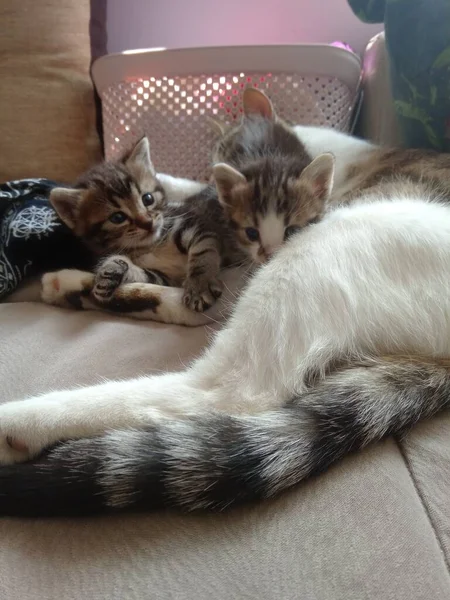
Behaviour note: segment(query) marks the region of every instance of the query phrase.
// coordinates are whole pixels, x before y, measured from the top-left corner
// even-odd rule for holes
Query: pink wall
[[[330,42],[337,40],[347,41],[358,53],[362,51],[370,37],[382,29],[382,25],[367,25],[360,22],[353,14],[345,0],[231,0],[225,1],[209,0],[108,0],[108,22],[109,52],[116,52],[127,49],[153,47],[178,47],[222,45]]]

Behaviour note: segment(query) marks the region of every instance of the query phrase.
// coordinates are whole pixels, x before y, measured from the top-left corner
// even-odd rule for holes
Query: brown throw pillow
[[[89,72],[91,57],[89,30],[90,12],[90,0],[3,0],[0,4],[0,20],[2,32],[0,43],[0,181],[31,177],[44,177],[70,182],[91,165],[101,158],[100,142],[96,129],[94,94]]]

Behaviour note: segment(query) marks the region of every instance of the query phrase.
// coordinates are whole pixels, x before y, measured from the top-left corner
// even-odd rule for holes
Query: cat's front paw
[[[221,295],[223,290],[223,283],[217,279],[213,279],[206,281],[200,281],[193,279],[186,279],[184,286],[184,292],[183,301],[185,305],[192,310],[198,312],[203,312],[212,306]]]
[[[104,261],[96,273],[94,287],[92,293],[93,296],[98,302],[103,303],[109,300],[120,285],[126,282],[128,272],[130,268],[130,264],[126,258],[119,256],[112,256]]]
[[[0,463],[4,465],[27,461],[41,453],[50,442],[40,431],[40,418],[39,401],[36,399],[31,407],[28,401],[7,403],[0,406]]]
[[[44,303],[58,306],[74,308],[73,298],[82,293],[88,293],[92,288],[94,281],[94,275],[88,272],[77,270],[65,269],[55,272],[46,273],[42,278],[41,283],[41,298]]]

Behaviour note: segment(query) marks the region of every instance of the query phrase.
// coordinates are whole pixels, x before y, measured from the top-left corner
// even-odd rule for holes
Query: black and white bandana
[[[59,268],[81,268],[88,263],[87,252],[70,230],[59,218],[48,200],[51,189],[61,185],[47,179],[23,179],[0,184],[0,301],[15,290],[25,278]]]

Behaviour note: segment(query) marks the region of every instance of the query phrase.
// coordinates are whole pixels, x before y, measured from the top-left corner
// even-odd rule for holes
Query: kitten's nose
[[[266,260],[270,259],[273,255],[275,251],[275,249],[271,247],[265,247],[263,251]]]
[[[271,258],[281,246],[281,243],[273,243],[275,244],[268,245],[263,247],[263,252],[267,260]]]
[[[152,232],[153,230],[153,221],[150,219],[136,219],[135,222],[136,226],[147,231]]]
[[[257,255],[260,263],[264,263],[269,259],[271,255],[266,248],[261,246],[258,251]]]

